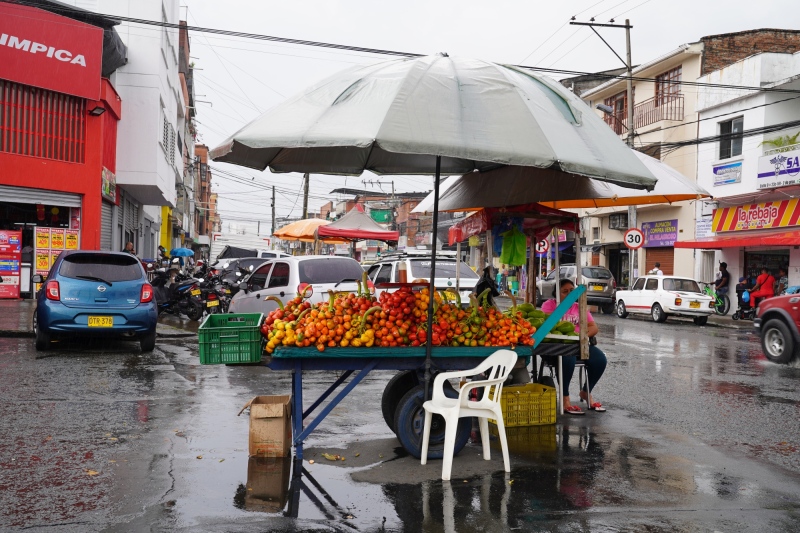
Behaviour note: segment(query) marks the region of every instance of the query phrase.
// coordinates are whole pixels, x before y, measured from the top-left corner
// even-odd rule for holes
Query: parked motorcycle
[[[200,295],[202,291],[198,288],[198,281],[181,273],[171,274],[166,268],[158,268],[153,273],[153,279],[151,283],[154,289],[159,315],[163,312],[171,313],[177,315],[184,314],[194,321],[198,321],[203,317],[204,308],[200,301],[195,296]]]

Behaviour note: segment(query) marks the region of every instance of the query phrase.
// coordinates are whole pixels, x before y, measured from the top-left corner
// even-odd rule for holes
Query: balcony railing
[[[634,124],[636,130],[663,120],[680,121],[684,119],[684,94],[677,94],[675,95],[667,95],[649,99],[639,103],[634,106]],[[610,115],[606,115],[604,118],[606,122],[614,131],[617,135],[624,135],[627,131],[627,122],[626,111]]]

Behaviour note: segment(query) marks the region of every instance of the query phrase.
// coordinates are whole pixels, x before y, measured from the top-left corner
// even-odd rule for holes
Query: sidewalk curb
[[[0,338],[34,338],[36,334],[32,331],[6,330],[0,330]],[[157,331],[156,336],[162,338],[184,338],[197,337],[197,333],[162,333]]]

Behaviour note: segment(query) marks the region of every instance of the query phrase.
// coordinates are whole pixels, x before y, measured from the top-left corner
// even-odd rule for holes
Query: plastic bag
[[[749,303],[750,301],[750,295],[749,291],[744,291],[742,295],[742,301],[745,303]]]
[[[526,264],[527,242],[527,237],[514,226],[510,231],[503,233],[502,248],[500,259],[501,263],[513,266],[522,266]]]

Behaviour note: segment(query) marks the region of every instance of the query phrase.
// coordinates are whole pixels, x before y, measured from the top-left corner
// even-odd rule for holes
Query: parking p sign
[[[549,250],[550,245],[548,241],[546,240],[542,240],[538,242],[537,241],[535,248],[535,252],[538,254],[544,254],[548,252]]]
[[[624,237],[624,242],[626,247],[632,250],[636,250],[640,248],[644,245],[644,233],[640,230],[636,228],[630,228],[625,232]]]

